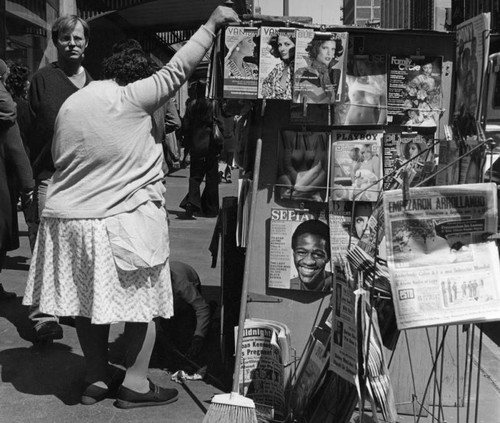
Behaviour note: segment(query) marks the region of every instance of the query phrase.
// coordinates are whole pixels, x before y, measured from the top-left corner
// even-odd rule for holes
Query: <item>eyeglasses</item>
[[[59,38],[58,39],[59,43],[66,46],[67,45],[73,44],[79,47],[82,47],[85,43],[85,38],[84,38],[77,36],[70,35],[66,35]]]

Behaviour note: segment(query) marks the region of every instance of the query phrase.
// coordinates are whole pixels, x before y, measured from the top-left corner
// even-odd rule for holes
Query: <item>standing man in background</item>
[[[45,200],[48,184],[55,169],[52,159],[51,152],[52,140],[55,121],[60,108],[68,97],[88,84],[92,79],[90,75],[82,65],[84,54],[89,42],[89,26],[84,20],[74,15],[66,15],[58,18],[52,26],[52,40],[57,50],[57,61],[37,71],[33,76],[30,87],[29,96],[29,102],[33,125],[32,137],[29,141],[30,159],[36,184],[34,205],[35,209],[35,228],[31,228],[30,233],[36,234],[40,216],[45,205]],[[38,341],[59,339],[64,335],[56,317],[47,315],[40,312],[37,307],[32,306],[30,314],[35,336]],[[31,236],[30,245],[33,250],[36,236]]]

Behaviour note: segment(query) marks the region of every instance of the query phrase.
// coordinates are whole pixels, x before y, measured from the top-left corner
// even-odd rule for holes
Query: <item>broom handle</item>
[[[258,138],[256,147],[252,189],[250,208],[249,235],[246,250],[246,255],[244,267],[244,271],[241,298],[237,338],[237,342],[235,356],[235,361],[233,377],[232,393],[239,393],[239,378],[241,361],[242,345],[244,328],[244,324],[246,316],[247,302],[248,287],[250,268],[250,259],[252,252],[252,242],[256,208],[256,202],[259,179],[262,144],[262,139]]]

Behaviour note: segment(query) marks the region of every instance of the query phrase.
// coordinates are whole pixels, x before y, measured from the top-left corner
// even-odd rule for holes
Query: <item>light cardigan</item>
[[[185,46],[179,50],[169,63],[152,76],[122,87],[112,80],[94,81],[71,96],[62,106],[56,119],[52,153],[56,170],[48,189],[46,204],[42,217],[72,219],[104,218],[136,209],[140,205],[152,200],[164,203],[164,195],[162,164],[163,156],[161,144],[155,142],[152,130],[152,114],[169,99],[187,79],[210,47],[214,37],[213,33],[202,26]]]

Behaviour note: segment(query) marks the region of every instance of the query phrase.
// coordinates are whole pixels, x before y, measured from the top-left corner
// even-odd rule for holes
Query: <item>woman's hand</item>
[[[205,25],[205,27],[214,33],[216,33],[223,25],[231,23],[239,23],[240,19],[236,13],[232,8],[224,6],[218,6],[212,13]]]

